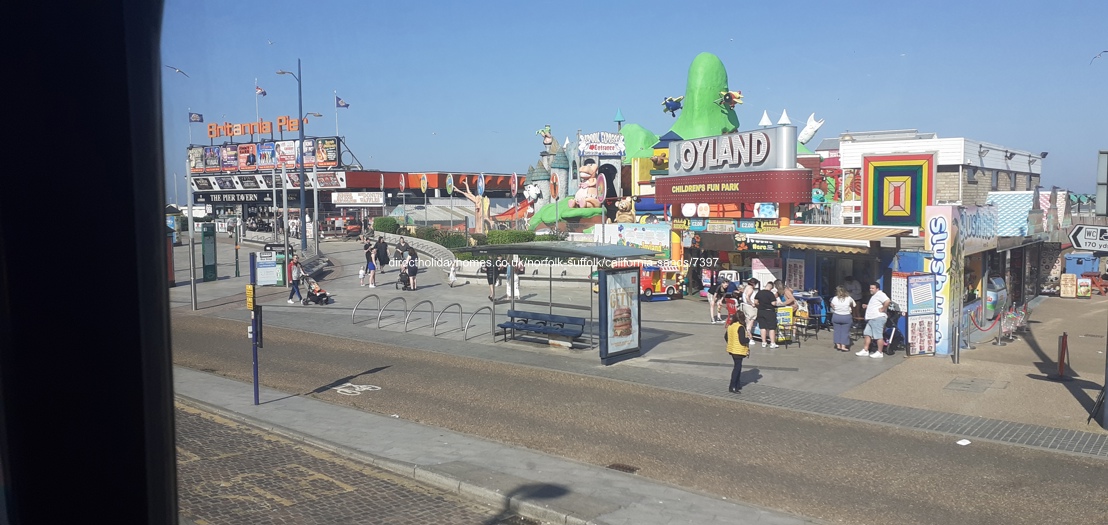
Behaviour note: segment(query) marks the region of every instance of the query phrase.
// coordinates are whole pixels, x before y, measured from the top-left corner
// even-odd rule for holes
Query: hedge
[[[535,233],[531,231],[511,230],[493,230],[488,232],[488,244],[506,244],[530,242],[535,240]]]
[[[375,231],[393,234],[397,232],[400,226],[397,220],[393,217],[376,217],[373,221],[373,227]]]

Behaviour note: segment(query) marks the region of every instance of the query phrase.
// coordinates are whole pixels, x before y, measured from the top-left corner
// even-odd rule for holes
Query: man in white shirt
[[[886,312],[891,299],[881,290],[877,284],[873,283],[870,287],[871,296],[868,303],[864,305],[866,325],[863,333],[864,337],[864,343],[862,349],[855,354],[858,356],[868,356],[872,358],[883,358],[884,341],[883,337],[887,316]],[[877,340],[877,351],[872,353],[868,351],[872,340]]]

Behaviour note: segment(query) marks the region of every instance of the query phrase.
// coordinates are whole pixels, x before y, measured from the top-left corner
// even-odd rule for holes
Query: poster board
[[[1091,298],[1092,292],[1092,282],[1091,278],[1076,278],[1076,297],[1081,298]]]
[[[907,276],[907,303],[904,311],[907,317],[907,332],[906,336],[907,346],[906,355],[911,356],[934,355],[936,347],[935,316],[936,311],[935,288],[936,278],[934,274],[923,274]]]
[[[1074,274],[1061,274],[1059,281],[1059,295],[1063,298],[1075,298],[1077,295],[1077,276]]]
[[[599,299],[600,335],[599,356],[603,364],[607,365],[615,361],[638,355],[641,350],[640,328],[641,316],[639,296],[640,292],[640,271],[638,267],[629,267],[616,269],[600,269],[599,274]]]
[[[786,286],[795,290],[804,290],[805,268],[804,259],[787,259],[786,262],[785,280]]]

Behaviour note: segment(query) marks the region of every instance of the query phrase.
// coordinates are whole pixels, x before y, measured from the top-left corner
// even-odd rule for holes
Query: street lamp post
[[[304,188],[306,176],[304,166],[303,154],[304,140],[302,86],[302,78],[301,59],[298,58],[298,69],[296,74],[281,69],[276,73],[282,75],[286,74],[291,75],[297,80],[298,86],[298,119],[299,140],[298,163],[300,187],[300,215],[301,231],[303,232],[303,227],[306,222],[305,188]],[[301,253],[305,252],[307,245],[307,238],[302,232],[301,237]]]

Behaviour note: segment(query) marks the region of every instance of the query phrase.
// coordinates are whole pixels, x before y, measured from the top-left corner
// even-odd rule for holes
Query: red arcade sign
[[[666,176],[655,178],[655,202],[661,204],[681,204],[690,202],[716,204],[727,204],[745,202],[810,203],[812,194],[812,171],[806,170],[780,170],[753,172]]]

